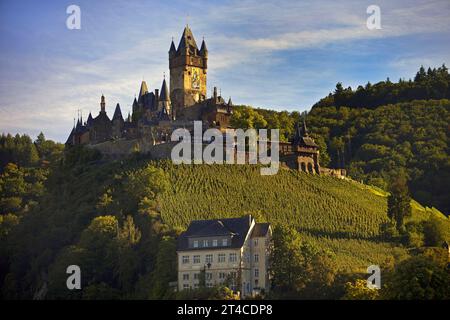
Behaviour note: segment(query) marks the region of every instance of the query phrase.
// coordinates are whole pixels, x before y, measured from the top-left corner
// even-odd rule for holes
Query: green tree
[[[441,246],[446,239],[446,227],[443,221],[433,215],[429,220],[425,221],[423,226],[424,242],[426,246]]]
[[[344,300],[375,300],[379,298],[379,290],[374,288],[369,288],[367,285],[367,280],[358,279],[354,282],[347,282],[345,285],[345,295],[341,298]]]
[[[176,242],[173,238],[166,236],[161,241],[159,245],[158,253],[156,259],[156,264],[155,269],[153,273],[153,286],[151,296],[154,299],[161,299],[166,298],[172,294],[171,290],[174,290],[169,287],[169,282],[176,281],[177,273],[177,269]]]
[[[440,265],[427,257],[421,256],[416,256],[399,263],[396,267],[394,272],[388,279],[385,286],[382,289],[382,296],[386,299],[411,300],[441,300],[450,298],[450,271],[444,266]]]
[[[390,219],[395,222],[397,230],[401,230],[402,229],[405,218],[411,216],[411,204],[410,206],[411,199],[410,197],[406,179],[404,175],[400,173],[400,175],[396,177],[391,185],[390,190],[390,194],[388,197],[388,205],[387,214]]]

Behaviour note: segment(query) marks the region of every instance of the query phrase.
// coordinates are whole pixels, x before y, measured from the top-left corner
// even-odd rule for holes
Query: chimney
[[[217,87],[214,87],[213,96],[215,103],[217,103],[217,96],[218,98],[217,93]]]

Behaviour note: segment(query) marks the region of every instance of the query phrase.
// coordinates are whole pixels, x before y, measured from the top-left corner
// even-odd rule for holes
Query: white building
[[[268,292],[270,286],[268,272],[268,262],[272,229],[268,223],[256,223],[252,216],[243,216],[245,217],[211,220],[196,220],[191,222],[187,230],[179,236],[177,248],[178,268],[178,290],[199,288],[202,276],[207,287],[225,284],[235,291],[239,291],[242,297],[250,296],[262,292]]]

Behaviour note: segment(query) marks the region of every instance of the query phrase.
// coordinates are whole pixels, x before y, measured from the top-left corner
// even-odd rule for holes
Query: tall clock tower
[[[206,99],[207,71],[207,61],[208,53],[204,39],[199,51],[191,30],[186,26],[177,49],[175,47],[173,40],[169,51],[170,85],[170,96],[173,109],[178,114],[187,108]]]

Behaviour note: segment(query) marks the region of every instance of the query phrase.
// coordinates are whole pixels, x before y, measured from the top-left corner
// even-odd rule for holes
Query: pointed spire
[[[195,52],[196,49],[198,52],[198,48],[196,43],[192,32],[188,25],[186,25],[181,38],[180,41],[177,51],[182,53],[187,51],[189,53]]]
[[[163,81],[159,98],[160,101],[169,101],[170,99],[169,93],[168,90],[166,83],[165,76],[163,80]]]
[[[141,84],[138,100],[139,103],[143,102],[143,96],[147,94],[148,92],[148,90],[146,82],[143,80]]]
[[[169,53],[173,53],[176,52],[175,43],[174,45],[173,36],[172,38],[171,45],[169,51]]]
[[[88,118],[86,124],[88,127],[92,125],[93,121],[93,118],[91,112],[90,112],[88,116]]]
[[[206,55],[208,52],[204,38],[204,36],[202,42],[200,52],[201,55]]]
[[[233,104],[232,103],[231,96],[230,96],[227,104],[229,105],[227,106],[232,106]]]
[[[101,105],[101,112],[105,112],[106,103],[105,102],[105,98],[102,92],[100,107]]]
[[[119,120],[123,121],[123,117],[121,111],[121,109],[119,103],[117,103],[113,117],[112,121],[113,120]]]
[[[308,136],[309,134],[306,126],[306,122],[305,118],[303,118],[302,133],[304,137]]]
[[[295,125],[294,136],[292,142],[295,146],[295,144],[299,144],[302,138],[302,134],[300,124],[298,120]]]

